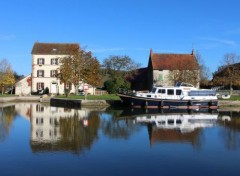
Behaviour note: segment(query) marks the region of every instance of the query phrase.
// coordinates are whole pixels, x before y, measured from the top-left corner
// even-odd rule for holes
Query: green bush
[[[43,90],[43,94],[49,94],[49,88],[47,87]]]

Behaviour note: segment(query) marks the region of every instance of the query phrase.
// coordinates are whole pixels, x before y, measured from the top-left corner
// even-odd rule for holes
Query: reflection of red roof
[[[187,142],[193,144],[193,145],[195,144],[200,133],[200,131],[199,129],[195,130],[192,132],[186,133],[182,133],[179,131],[167,129],[152,129],[153,130],[149,131],[150,133],[150,143],[153,144],[159,142],[170,142],[179,143],[183,143]]]
[[[189,54],[165,54],[153,53],[151,49],[150,54],[150,59],[152,66],[154,70],[197,70],[199,69],[199,65],[198,64],[194,54],[193,53]]]
[[[59,54],[70,54],[76,51],[80,48],[79,44],[73,43],[42,43],[36,42],[33,47],[32,52],[32,54],[47,54],[49,55],[54,54],[52,55]]]

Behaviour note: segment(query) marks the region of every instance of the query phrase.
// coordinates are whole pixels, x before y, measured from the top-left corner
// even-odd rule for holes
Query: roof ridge
[[[64,43],[58,42],[36,42],[33,44],[70,44],[68,45],[73,44],[78,44],[78,45],[80,44],[76,42],[72,43],[62,42]]]

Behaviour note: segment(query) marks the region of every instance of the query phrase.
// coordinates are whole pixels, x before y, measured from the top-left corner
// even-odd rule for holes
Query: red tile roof
[[[42,43],[36,42],[33,47],[32,50],[31,54],[41,54],[54,55],[58,54],[62,55],[69,54],[73,53],[73,52],[78,50],[80,48],[79,44],[75,43]]]
[[[195,57],[194,53],[188,54],[165,54],[153,53],[151,49],[150,54],[150,61],[154,70],[198,70],[199,68],[199,66]]]

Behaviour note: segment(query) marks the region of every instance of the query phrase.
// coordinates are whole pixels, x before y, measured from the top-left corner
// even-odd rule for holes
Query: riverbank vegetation
[[[117,95],[113,94],[106,94],[102,95],[70,95],[66,98],[70,99],[81,99],[85,100],[83,99],[92,100],[120,100],[120,99]],[[67,97],[64,95],[60,95],[55,98],[65,98]]]

